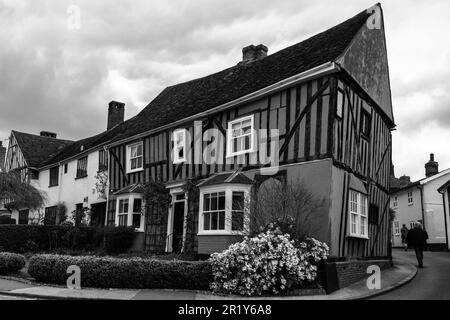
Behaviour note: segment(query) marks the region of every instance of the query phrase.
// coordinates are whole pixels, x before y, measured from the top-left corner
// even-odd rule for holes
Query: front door
[[[172,237],[173,241],[172,246],[172,252],[179,253],[181,252],[183,243],[184,218],[185,206],[185,201],[176,201],[173,206],[173,233]]]
[[[103,226],[105,225],[106,211],[106,202],[101,202],[103,203],[92,204],[91,207],[91,218],[90,225],[93,226]]]

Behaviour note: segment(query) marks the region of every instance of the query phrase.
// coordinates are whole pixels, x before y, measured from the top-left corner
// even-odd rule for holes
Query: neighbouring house
[[[135,117],[125,122],[116,129],[113,141],[108,142],[110,186],[107,225],[134,225],[141,233],[141,246],[147,250],[173,252],[192,251],[203,254],[221,251],[244,236],[252,213],[244,206],[262,186],[277,181],[302,181],[310,192],[324,201],[314,214],[315,231],[312,236],[329,244],[333,257],[386,257],[390,255],[389,183],[391,160],[391,131],[395,127],[393,115],[382,8],[378,5],[330,29],[270,55],[265,45],[252,45],[244,48],[242,61],[229,68],[211,75],[166,88]],[[149,184],[163,185],[163,189],[155,187],[160,196],[145,205],[146,210],[141,213],[140,207],[147,198],[144,187]]]
[[[4,172],[5,170],[5,163],[6,151],[6,147],[3,146],[3,141],[0,141],[0,172]]]
[[[434,154],[430,154],[430,159],[425,165],[425,178],[412,183],[409,176],[403,176],[398,179],[391,177],[391,207],[395,212],[395,217],[392,228],[392,239],[393,247],[401,247],[401,229],[404,224],[408,229],[412,229],[417,221],[423,225],[429,236],[428,242],[430,250],[448,250],[448,229],[447,225],[449,220],[447,207],[444,206],[444,201],[441,192],[445,192],[445,185],[450,179],[450,168],[439,172],[438,164],[435,160]]]
[[[87,216],[91,225],[105,225],[108,175],[108,153],[103,147],[102,142],[107,142],[103,139],[110,137],[111,130],[124,121],[124,104],[116,101],[111,101],[108,108],[108,117],[107,130],[101,134],[78,141],[69,141],[56,139],[56,134],[42,131],[40,136],[12,131],[7,155],[6,170],[21,170],[28,181],[44,193],[46,197],[46,207],[39,210],[30,211],[27,207],[13,213],[12,218],[16,217],[19,224],[32,223],[58,224],[63,222],[64,216],[71,217],[78,221],[83,214],[74,215],[74,213],[88,212]]]
[[[46,131],[42,131],[40,135],[36,135],[15,131],[13,130],[10,135],[8,146],[6,153],[5,167],[5,171],[18,171],[23,181],[31,184],[42,191],[39,181],[39,165],[44,161],[61,150],[72,142],[67,140],[56,139],[56,134]],[[27,224],[32,221],[31,217],[34,216],[27,207],[11,211],[11,218],[15,219],[17,224]]]

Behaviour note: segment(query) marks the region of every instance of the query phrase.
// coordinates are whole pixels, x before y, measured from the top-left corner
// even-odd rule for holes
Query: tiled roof
[[[15,137],[28,166],[31,167],[38,167],[44,162],[53,156],[57,153],[73,143],[73,141],[40,136],[16,131],[12,131]]]
[[[202,187],[203,187],[215,185],[220,185],[228,183],[229,184],[238,184],[251,185],[255,182],[243,174],[235,171],[236,172],[231,172],[218,174],[214,175],[202,182],[197,186]]]
[[[114,195],[119,195],[132,193],[143,194],[145,191],[144,186],[141,184],[131,184],[115,192]]]
[[[68,148],[46,163],[47,165],[73,156],[80,152],[80,147],[83,143],[85,150],[95,146],[121,140],[183,119],[232,101],[313,68],[335,60],[343,53],[359,30],[366,22],[370,14],[364,11],[352,18],[332,28],[318,34],[304,41],[284,49],[259,60],[248,63],[239,63],[232,67],[208,76],[172,86],[166,88],[137,115],[112,129],[94,137],[82,140]]]

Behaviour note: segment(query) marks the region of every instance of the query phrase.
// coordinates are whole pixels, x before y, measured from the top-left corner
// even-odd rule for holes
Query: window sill
[[[199,236],[245,236],[246,234],[245,232],[239,231],[231,231],[221,230],[219,231],[201,231],[196,234]]]
[[[130,174],[144,171],[144,170],[143,168],[139,168],[139,169],[130,170],[126,172],[126,174]]]
[[[353,235],[348,235],[347,238],[357,239],[362,240],[369,240],[369,237],[365,236]]]
[[[49,185],[48,188],[56,187],[60,185],[58,184],[54,185]]]
[[[236,153],[230,154],[226,154],[226,158],[231,158],[244,155],[249,154],[255,153],[256,152],[252,149],[250,150],[243,151]]]
[[[78,180],[83,179],[88,177],[88,175],[86,175],[84,176],[76,177],[75,180]]]

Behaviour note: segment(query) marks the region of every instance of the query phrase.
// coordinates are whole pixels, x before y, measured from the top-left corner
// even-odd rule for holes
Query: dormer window
[[[174,144],[173,153],[173,163],[176,164],[182,163],[186,161],[187,160],[186,153],[186,131],[183,129],[178,129],[173,132],[173,140]]]
[[[131,173],[143,170],[143,145],[142,141],[137,143],[133,144],[127,146],[127,173]]]
[[[233,120],[228,123],[227,138],[227,157],[231,157],[249,153],[252,153],[254,150],[254,119],[253,115]]]

